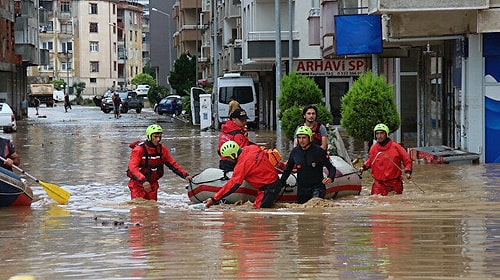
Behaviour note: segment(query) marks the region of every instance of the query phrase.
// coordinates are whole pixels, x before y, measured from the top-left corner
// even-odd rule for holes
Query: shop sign
[[[360,58],[353,58],[349,59],[339,59],[317,60],[300,60],[294,61],[294,72],[310,76],[358,76],[362,74],[367,71],[368,67],[368,60]]]

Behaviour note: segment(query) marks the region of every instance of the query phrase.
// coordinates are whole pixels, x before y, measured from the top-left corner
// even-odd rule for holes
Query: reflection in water
[[[255,210],[249,202],[238,205],[219,205],[207,210],[191,208],[186,194],[185,181],[172,174],[163,177],[157,202],[130,201],[125,172],[130,153],[129,143],[143,139],[146,126],[159,121],[165,130],[163,143],[168,146],[177,162],[192,174],[219,165],[216,151],[218,131],[201,132],[193,127],[168,122],[167,117],[145,110],[140,115],[132,112],[117,120],[100,112],[99,108],[74,106],[71,112],[65,114],[62,108],[42,108],[46,118],[18,122],[18,133],[10,134],[22,159],[22,168],[38,178],[58,184],[72,194],[68,205],[55,205],[39,186],[31,184],[37,197],[31,208],[0,208],[0,274],[6,278],[18,274],[32,274],[38,279],[218,279],[280,278],[301,279],[492,279],[500,277],[500,251],[497,240],[500,233],[500,165],[414,165],[413,183],[406,181],[403,194],[383,197],[369,195],[371,179],[368,173],[364,174],[362,195],[334,200],[314,200],[303,205],[280,203],[275,209]],[[290,141],[277,138],[273,130],[250,131],[250,140],[272,146],[284,142],[281,154],[288,155]],[[347,139],[345,144],[354,158],[367,156],[364,144]]]

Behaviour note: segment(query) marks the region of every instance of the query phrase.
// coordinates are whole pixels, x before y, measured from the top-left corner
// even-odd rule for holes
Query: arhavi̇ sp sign
[[[358,76],[362,74],[367,71],[368,67],[368,60],[359,58],[354,58],[350,59],[340,59],[318,60],[302,60],[294,61],[294,72],[310,76]]]

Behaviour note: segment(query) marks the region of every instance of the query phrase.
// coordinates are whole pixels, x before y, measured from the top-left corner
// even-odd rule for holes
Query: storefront
[[[347,93],[353,82],[356,78],[369,69],[369,59],[365,58],[347,58],[345,59],[311,60],[300,60],[294,61],[293,69],[297,73],[305,75],[315,79],[319,86],[325,92],[324,100],[327,108],[332,112],[334,125],[340,125],[341,114],[340,110],[341,106],[340,99]]]

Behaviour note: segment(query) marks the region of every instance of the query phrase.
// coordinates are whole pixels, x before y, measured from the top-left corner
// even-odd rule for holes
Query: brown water
[[[364,173],[362,195],[332,201],[314,200],[304,205],[280,204],[274,209],[254,210],[249,203],[241,205],[221,205],[205,210],[189,203],[184,181],[169,171],[160,182],[159,202],[130,201],[125,172],[130,150],[128,143],[144,138],[145,127],[158,120],[165,130],[163,143],[168,145],[179,164],[193,174],[217,165],[216,152],[217,132],[200,132],[192,127],[169,122],[169,117],[154,115],[149,109],[140,114],[132,112],[117,120],[93,107],[75,107],[66,115],[62,107],[40,109],[48,118],[32,118],[19,124],[19,132],[2,136],[12,138],[22,158],[22,168],[39,179],[59,185],[73,194],[68,205],[56,205],[36,183],[31,182],[37,199],[30,208],[0,208],[0,274],[3,280],[17,274],[28,274],[40,279],[348,279],[493,279],[500,277],[500,206],[500,165],[415,165],[413,181],[405,183],[404,194],[385,197],[369,196],[371,182],[369,173]],[[254,141],[274,145],[277,141],[272,131],[252,131],[249,137]],[[287,153],[287,141],[283,140],[283,156]],[[357,149],[348,145],[350,151]]]

